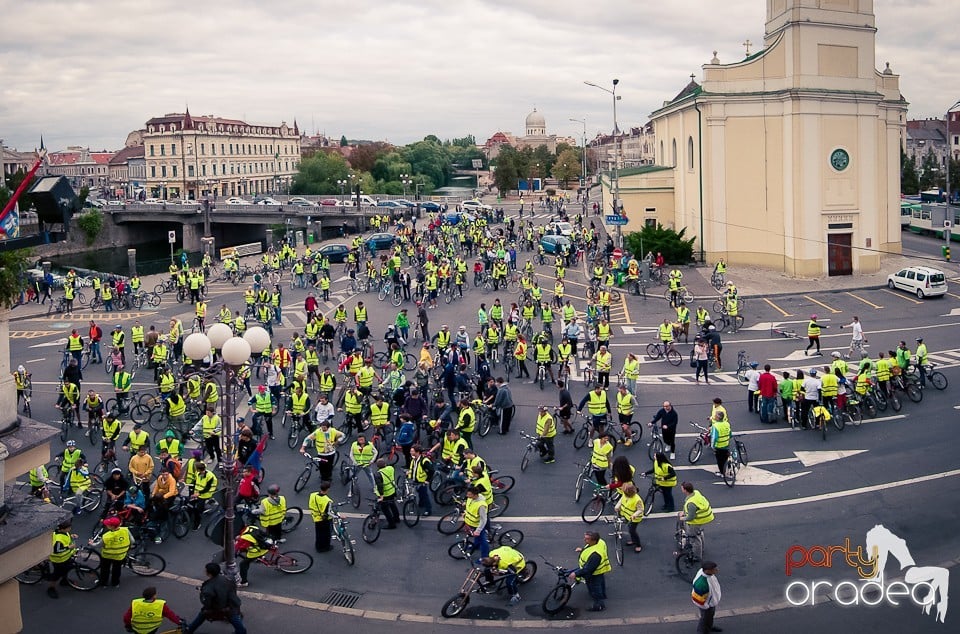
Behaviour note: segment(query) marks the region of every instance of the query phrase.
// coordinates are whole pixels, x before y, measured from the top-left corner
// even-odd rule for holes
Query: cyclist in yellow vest
[[[557,431],[555,421],[553,417],[547,410],[547,406],[540,404],[538,410],[538,416],[536,422],[536,432],[540,454],[545,464],[550,464],[555,462],[555,449],[554,444]]]
[[[885,396],[890,396],[889,382],[891,377],[891,373],[892,365],[890,359],[885,357],[885,353],[881,351],[878,354],[878,359],[876,363],[876,376],[879,387]]]
[[[49,584],[46,593],[52,598],[58,598],[57,583],[60,582],[66,585],[66,577],[74,564],[74,557],[77,551],[76,534],[71,534],[72,520],[68,518],[60,523],[52,536],[52,551],[49,558],[52,567],[52,571],[49,577]]]
[[[280,495],[280,487],[276,484],[272,484],[268,489],[268,496],[261,500],[260,506],[257,510],[259,513],[261,526],[272,539],[279,540],[282,538],[282,527],[287,508],[285,497]]]
[[[132,601],[130,607],[124,615],[123,620],[127,630],[136,634],[154,634],[162,624],[164,617],[183,628],[187,625],[186,621],[180,617],[167,605],[165,600],[156,599],[157,591],[155,587],[150,586],[143,590],[142,597]]]
[[[101,538],[102,542],[100,573],[100,587],[118,587],[122,566],[130,549],[136,543],[128,527],[121,526],[121,520],[116,517],[109,517],[103,520],[103,524],[106,529]]]
[[[606,471],[610,465],[610,459],[615,449],[615,444],[611,442],[609,434],[604,432],[598,438],[593,441],[592,445],[591,464],[596,482],[602,485],[606,485]]]
[[[621,495],[615,506],[615,510],[626,522],[631,540],[627,542],[627,545],[633,545],[635,553],[640,553],[643,549],[638,534],[638,527],[644,516],[644,501],[638,493],[637,488],[632,482],[626,482],[621,488]]]
[[[239,566],[240,582],[237,587],[245,587],[249,585],[248,578],[249,567],[252,562],[268,553],[274,544],[264,530],[254,525],[248,525],[237,538],[235,545]]]
[[[589,593],[593,601],[593,606],[587,611],[598,612],[605,610],[606,592],[604,575],[612,571],[606,543],[601,539],[599,533],[593,531],[589,531],[584,534],[584,547],[576,549],[579,553],[578,567],[568,573],[568,581],[573,584],[578,577],[584,579]]]
[[[653,467],[644,474],[654,476],[654,483],[663,495],[664,503],[663,512],[674,512],[673,488],[677,485],[677,473],[664,452],[659,452],[654,455]]]
[[[696,533],[702,533],[703,526],[713,521],[714,514],[708,500],[689,482],[685,482],[680,486],[685,495],[685,499],[683,505],[683,511],[679,514],[686,524],[685,529],[687,535],[690,536]]]
[[[711,427],[711,445],[714,450],[717,462],[719,475],[723,473],[727,459],[729,456],[729,448],[731,437],[731,427],[725,410],[719,408],[714,410]]]
[[[823,356],[820,350],[820,341],[819,339],[822,328],[828,328],[828,326],[820,325],[817,321],[817,315],[811,315],[811,317],[807,327],[808,345],[803,353],[807,356],[811,348],[816,347],[816,350],[814,354]]]
[[[463,521],[467,530],[473,538],[473,546],[474,552],[479,552],[481,559],[489,556],[490,548],[487,536],[488,510],[488,504],[479,488],[471,485],[467,489],[467,498],[465,504]]]
[[[333,464],[337,448],[345,439],[344,433],[330,426],[329,418],[319,422],[319,427],[306,437],[301,445],[300,454],[306,456],[306,451],[309,446],[313,446],[319,459],[318,468],[321,480],[327,481],[332,480]]]
[[[593,391],[588,392],[582,399],[578,406],[578,412],[582,412],[583,407],[588,404],[588,410],[591,417],[592,426],[591,435],[595,433],[602,433],[606,424],[606,418],[611,410],[607,397],[602,385],[598,383]]]
[[[377,471],[374,477],[375,481],[374,490],[383,513],[388,523],[386,528],[391,530],[396,528],[400,520],[400,514],[396,502],[396,496],[397,492],[395,478],[394,467],[387,465],[385,459],[381,458],[376,461]]]
[[[835,404],[839,391],[839,379],[835,373],[831,371],[829,366],[823,366],[824,373],[821,382],[820,391],[821,401],[824,406],[830,408],[831,404]]]
[[[601,345],[594,356],[595,369],[597,373],[596,378],[597,383],[601,385],[605,388],[609,388],[609,375],[611,371],[613,362],[611,353],[607,349],[606,345]]]
[[[481,564],[485,566],[485,580],[489,583],[495,582],[495,577],[504,577],[504,583],[511,595],[510,603],[515,605],[521,601],[518,585],[518,575],[526,566],[525,558],[520,552],[509,546],[501,546],[489,552],[489,556],[481,560]]]

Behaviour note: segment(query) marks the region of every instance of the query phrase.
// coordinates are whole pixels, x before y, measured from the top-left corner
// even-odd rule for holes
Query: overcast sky
[[[128,132],[141,127],[148,118],[189,108],[193,115],[211,114],[265,124],[299,121],[300,130],[404,144],[432,133],[444,139],[472,134],[481,142],[499,129],[523,135],[524,117],[535,105],[545,116],[549,133],[579,137],[583,128],[569,118],[587,119],[587,137],[612,129],[611,96],[583,84],[586,79],[607,86],[618,77],[620,128],[645,123],[650,112],[678,93],[715,51],[724,64],[744,57],[743,41],[763,42],[765,0],[348,0],[147,0],[99,0],[83,2],[48,0],[0,0],[0,137],[7,146],[26,150],[38,146],[40,134],[51,151],[74,145],[119,150]],[[876,0],[878,69],[889,61],[909,102],[911,118],[941,116],[960,94],[936,89],[956,82],[957,41],[946,24],[960,24],[960,0]]]

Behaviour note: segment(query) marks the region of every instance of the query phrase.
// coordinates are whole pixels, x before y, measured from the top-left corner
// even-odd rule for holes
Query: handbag
[[[697,360],[694,352],[691,352],[690,357],[690,367],[692,368],[696,368],[697,366]]]

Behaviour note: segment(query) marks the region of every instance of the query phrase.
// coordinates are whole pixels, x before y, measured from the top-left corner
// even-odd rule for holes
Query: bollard
[[[128,261],[128,265],[129,273],[130,277],[137,275],[137,265],[136,256],[137,252],[136,249],[127,249]]]

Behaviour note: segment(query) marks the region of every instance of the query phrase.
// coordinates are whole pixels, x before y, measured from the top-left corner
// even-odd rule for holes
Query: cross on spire
[[[750,48],[753,44],[748,38],[742,45],[745,47],[746,51],[746,56],[750,56]]]

